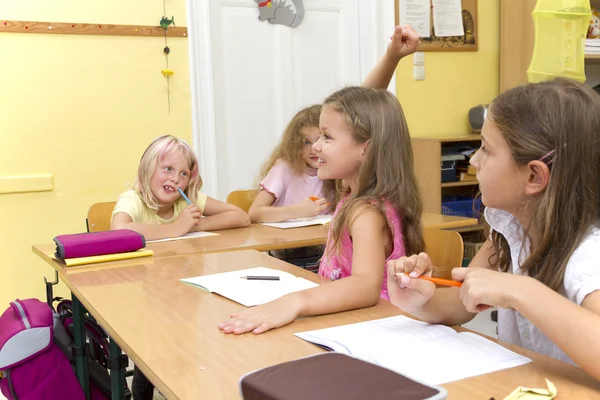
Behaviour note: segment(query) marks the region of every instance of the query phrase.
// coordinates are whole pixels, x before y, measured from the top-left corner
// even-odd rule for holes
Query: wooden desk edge
[[[478,224],[478,220],[474,218],[470,218],[460,217],[466,220],[462,220],[450,222],[443,222],[439,224],[434,224],[426,226],[425,228],[430,229],[451,229],[465,227],[473,226]]]

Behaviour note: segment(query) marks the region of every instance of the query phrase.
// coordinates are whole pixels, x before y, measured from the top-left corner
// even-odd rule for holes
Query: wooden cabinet
[[[462,142],[467,142],[478,148],[481,144],[481,136],[477,134],[453,137],[425,138],[411,138],[414,158],[414,166],[417,182],[418,182],[423,200],[424,212],[435,213],[442,213],[442,196],[447,195],[460,195],[475,196],[478,191],[478,183],[471,181],[459,181],[442,183],[441,173],[441,160],[442,148],[446,145],[450,145]],[[476,226],[468,230],[476,230],[482,227]]]
[[[536,0],[500,0],[500,93],[517,86],[527,83],[527,77],[526,72],[529,66],[533,52],[534,38],[534,25],[532,17],[532,13],[536,4]]]

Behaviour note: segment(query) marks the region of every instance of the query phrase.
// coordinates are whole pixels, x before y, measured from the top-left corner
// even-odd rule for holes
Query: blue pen
[[[180,188],[178,188],[178,190],[181,195],[186,201],[188,204],[192,204],[192,203],[189,198],[185,195],[184,191]]]

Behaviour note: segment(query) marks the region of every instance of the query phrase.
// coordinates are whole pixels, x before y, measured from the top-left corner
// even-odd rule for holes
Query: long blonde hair
[[[312,105],[301,110],[294,116],[287,126],[278,144],[261,168],[259,183],[266,176],[273,167],[277,161],[282,160],[286,162],[295,174],[299,176],[303,174],[307,171],[308,167],[303,157],[304,137],[301,133],[302,128],[319,128],[319,121],[321,109],[321,105]],[[331,180],[324,180],[324,193],[326,198],[332,203],[331,207],[335,207],[335,181]]]
[[[184,192],[192,203],[196,204],[198,192],[202,186],[202,180],[199,174],[198,167],[198,161],[193,151],[186,142],[171,135],[164,135],[155,139],[147,148],[142,155],[138,169],[138,173],[134,186],[134,190],[136,190],[145,204],[150,208],[154,210],[158,210],[159,206],[158,202],[151,190],[150,183],[158,162],[171,152],[176,151],[181,151],[186,159],[190,172],[190,176],[188,184]]]
[[[356,211],[366,204],[376,204],[379,210],[387,221],[382,199],[389,201],[398,212],[402,225],[402,231],[406,254],[410,255],[423,251],[424,245],[421,222],[422,202],[419,189],[413,169],[413,155],[408,128],[399,102],[392,94],[385,90],[356,87],[347,87],[336,92],[327,98],[323,105],[341,114],[345,119],[356,143],[361,144],[369,141],[364,159],[359,168],[357,179],[357,189],[340,208],[333,222],[332,236],[334,245],[328,251],[339,250],[340,237],[344,228],[351,224],[350,218],[356,215]]]
[[[522,166],[551,154],[544,159],[550,169],[550,179],[544,192],[529,198],[526,207],[535,211],[529,225],[524,227],[523,245],[531,244],[530,229],[535,228],[542,236],[521,268],[527,275],[536,279],[557,292],[561,286],[569,259],[591,228],[600,226],[600,96],[587,86],[570,80],[560,78],[549,81],[521,86],[500,94],[490,106],[488,117],[497,127],[506,141],[517,165]],[[496,252],[490,259],[490,263],[503,271],[508,271],[511,265],[510,249],[505,238],[497,232],[492,231],[492,241]]]

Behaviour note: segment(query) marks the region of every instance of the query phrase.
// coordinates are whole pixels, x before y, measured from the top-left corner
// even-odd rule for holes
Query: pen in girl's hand
[[[461,287],[463,282],[433,277],[425,276],[419,276],[418,278],[430,281],[436,284],[441,285],[448,286]],[[407,274],[402,274],[405,275],[410,276]]]
[[[178,190],[181,195],[185,200],[188,204],[192,204],[189,198],[185,195],[184,191],[180,188],[178,188]]]
[[[242,276],[241,279],[252,280],[280,280],[280,277],[278,276]]]

